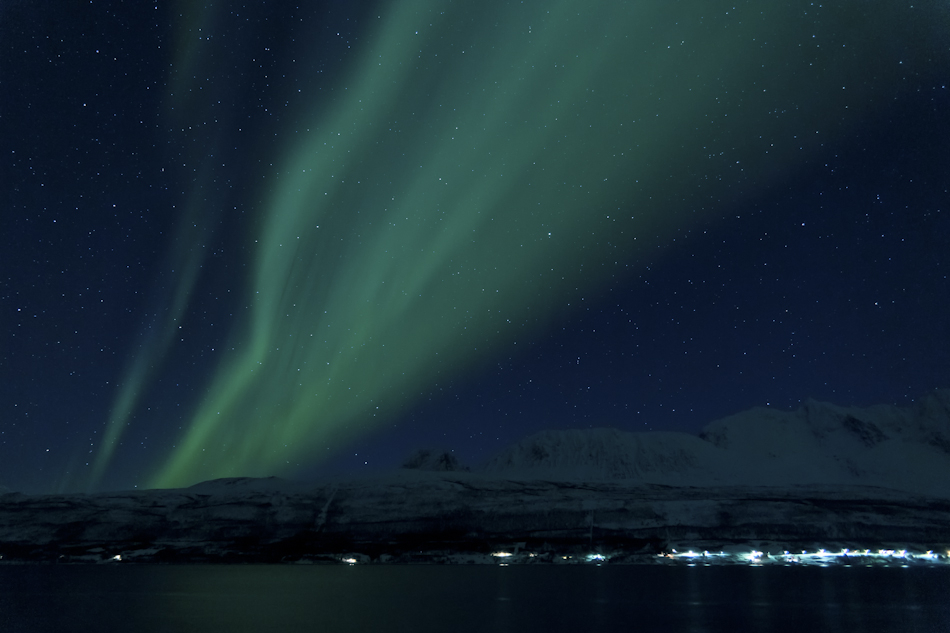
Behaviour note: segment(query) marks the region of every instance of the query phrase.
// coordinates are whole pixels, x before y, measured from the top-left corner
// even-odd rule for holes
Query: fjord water
[[[935,567],[887,568],[844,567],[642,566],[396,566],[120,565],[68,566],[10,565],[0,567],[0,630],[8,633],[156,631],[248,632],[347,631],[465,632],[622,630],[695,632],[760,631],[936,632],[950,630],[950,569]]]

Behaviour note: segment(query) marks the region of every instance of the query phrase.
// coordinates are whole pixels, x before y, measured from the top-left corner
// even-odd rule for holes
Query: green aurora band
[[[418,394],[539,333],[570,304],[619,276],[661,244],[784,178],[853,128],[862,106],[895,85],[899,68],[867,68],[875,52],[894,38],[899,18],[856,1],[820,9],[809,3],[581,0],[462,3],[410,0],[389,3],[357,43],[362,49],[332,99],[315,105],[310,125],[296,127],[271,198],[261,210],[253,272],[248,282],[249,319],[234,333],[234,350],[220,365],[181,439],[149,484],[169,488],[217,477],[287,474],[318,461],[412,405]],[[97,477],[105,471],[144,383],[142,370],[121,391],[95,467]],[[187,302],[195,279],[188,275],[175,303]],[[144,368],[163,352],[152,349],[135,361]]]

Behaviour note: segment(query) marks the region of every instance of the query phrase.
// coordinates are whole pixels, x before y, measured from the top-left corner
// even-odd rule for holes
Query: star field
[[[950,384],[950,291],[946,254],[950,245],[950,47],[944,34],[950,19],[941,7],[741,3],[500,3],[467,8],[420,1],[393,6],[370,3],[242,5],[87,3],[61,10],[19,2],[0,9],[0,164],[2,239],[0,250],[0,484],[27,492],[185,484],[216,476],[277,474],[303,477],[397,466],[416,448],[441,445],[473,465],[508,443],[539,429],[592,427],[697,432],[710,420],[754,406],[795,407],[807,396],[842,404],[908,403],[928,390]]]

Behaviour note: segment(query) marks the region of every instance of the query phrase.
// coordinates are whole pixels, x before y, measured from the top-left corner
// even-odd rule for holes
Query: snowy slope
[[[845,407],[809,400],[796,411],[756,408],[709,423],[699,437],[683,433],[632,433],[611,429],[546,431],[531,436],[502,451],[486,465],[485,471],[494,476],[518,479],[581,480],[630,480],[653,484],[702,486],[737,485],[785,486],[794,485],[869,485],[945,497],[950,496],[950,389],[942,389],[921,398],[912,408],[879,405],[866,408]]]
[[[646,483],[685,484],[700,480],[711,484],[723,482],[722,451],[701,438],[683,433],[630,433],[611,428],[584,430],[544,431],[528,437],[501,452],[485,465],[485,472],[494,476],[517,479],[590,480],[637,480]]]

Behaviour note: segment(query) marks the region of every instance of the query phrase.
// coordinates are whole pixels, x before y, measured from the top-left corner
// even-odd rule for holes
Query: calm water
[[[0,566],[0,629],[3,633],[121,631],[162,632],[428,631],[570,631],[619,630],[642,631],[781,631],[813,633],[817,631],[950,632],[950,570],[943,568],[905,568],[651,567],[637,566],[573,567],[415,566],[115,566]]]

